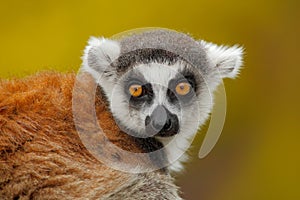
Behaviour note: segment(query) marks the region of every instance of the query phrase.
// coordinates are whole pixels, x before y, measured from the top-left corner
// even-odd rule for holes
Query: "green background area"
[[[300,4],[298,0],[248,1],[233,0],[223,1],[212,0],[208,1],[160,1],[156,0],[148,1],[75,1],[40,1],[36,0],[16,1],[0,1],[0,78],[21,77],[42,70],[51,69],[62,71],[77,71],[81,62],[80,58],[89,36],[103,36],[108,37],[126,30],[143,27],[164,27],[189,33],[196,38],[203,39],[217,43],[231,45],[237,43],[242,45],[246,48],[245,64],[238,79],[225,81],[228,102],[226,123],[220,139],[213,151],[204,159],[200,160],[197,156],[204,133],[200,134],[191,151],[191,160],[187,165],[185,172],[178,175],[178,183],[182,188],[184,198],[192,200],[276,200],[300,200],[300,116],[300,94],[299,90],[300,62],[299,50],[300,40],[299,12]]]

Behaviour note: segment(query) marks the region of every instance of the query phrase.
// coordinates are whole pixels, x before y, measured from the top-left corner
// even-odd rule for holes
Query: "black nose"
[[[175,135],[178,131],[179,127],[178,119],[176,115],[171,113],[170,111],[163,106],[159,105],[154,110],[151,115],[152,116],[147,116],[145,121],[146,129],[147,133],[151,135],[155,135],[163,137]]]

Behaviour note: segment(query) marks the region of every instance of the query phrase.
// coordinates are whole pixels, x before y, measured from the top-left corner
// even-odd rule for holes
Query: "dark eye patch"
[[[146,83],[144,79],[139,79],[136,77],[129,77],[131,78],[127,78],[125,82],[125,86],[124,90],[126,95],[127,95],[128,101],[130,106],[133,108],[139,109],[142,105],[146,103],[150,105],[154,98],[154,95],[151,83]],[[133,97],[130,93],[129,90],[129,86],[136,84],[143,86],[142,87],[142,93],[141,95],[137,97]]]
[[[170,80],[168,87],[167,94],[167,96],[170,102],[173,103],[180,101],[184,103],[188,103],[192,98],[195,94],[197,90],[197,86],[195,77],[193,73],[189,71],[186,70],[181,73],[177,75],[174,79]],[[183,96],[177,95],[176,94],[175,89],[178,84],[184,82],[191,84],[192,89],[188,94]]]
[[[192,72],[188,70],[184,70],[181,74],[181,78],[183,76],[184,79],[191,85],[194,90],[195,93],[197,89],[196,78],[193,72]]]

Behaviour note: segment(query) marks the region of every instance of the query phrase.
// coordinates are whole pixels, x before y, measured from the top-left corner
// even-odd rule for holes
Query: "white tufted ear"
[[[83,62],[82,67],[83,71],[87,72],[92,75],[95,80],[103,89],[105,93],[109,100],[111,100],[112,91],[114,86],[117,79],[116,69],[110,65],[119,57],[121,49],[120,44],[116,41],[111,40],[103,38],[90,37],[88,44],[84,50],[84,54],[82,58]]]
[[[201,43],[204,47],[206,50],[208,56],[212,63],[213,63],[214,67],[218,68],[219,71],[222,78],[234,78],[239,72],[239,70],[243,62],[243,48],[236,45],[231,47],[225,46],[219,46],[215,44],[207,42],[202,40]]]
[[[97,80],[100,76],[109,79],[113,79],[115,74],[115,69],[111,68],[110,64],[116,59],[119,57],[120,53],[120,46],[118,42],[116,41],[111,40],[103,38],[101,38],[91,37],[88,42],[88,44],[85,48],[83,58],[82,56],[83,62],[83,69],[88,72]]]

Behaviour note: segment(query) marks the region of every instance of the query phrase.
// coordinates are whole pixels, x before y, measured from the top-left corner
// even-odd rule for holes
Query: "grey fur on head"
[[[205,51],[202,45],[191,37],[185,34],[165,29],[158,29],[156,30],[150,30],[140,33],[132,34],[124,37],[119,41],[121,45],[121,55],[137,50],[142,49],[161,49],[179,56],[191,64],[200,68],[204,74],[209,68],[207,67],[208,61]]]
[[[141,62],[146,62],[148,58],[150,61],[166,62],[162,59],[168,59],[167,62],[173,62],[180,60],[180,59],[200,69],[202,75],[218,78],[233,78],[237,75],[242,64],[243,48],[236,45],[231,47],[220,45],[221,46],[201,40],[196,40],[186,34],[166,29],[155,29],[151,30],[145,30],[141,32],[131,32],[128,34],[124,34],[120,37],[113,38],[114,40],[102,38],[97,38],[93,37],[89,40],[89,44],[86,48],[83,58],[83,67],[92,74],[96,74],[97,78],[101,74],[112,76],[111,70],[106,68],[111,65],[117,71],[125,71],[130,64],[137,64]]]

